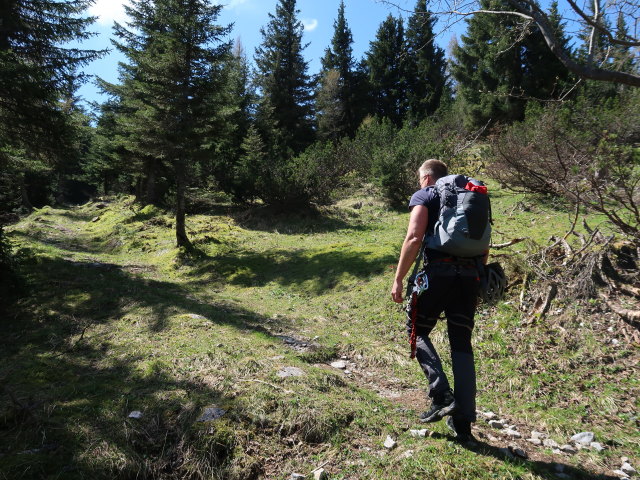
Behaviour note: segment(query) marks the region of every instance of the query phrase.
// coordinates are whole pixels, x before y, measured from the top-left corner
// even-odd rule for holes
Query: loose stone
[[[507,436],[511,437],[512,438],[521,438],[522,436],[520,433],[512,428],[509,428],[503,431],[503,433]]]
[[[629,478],[629,475],[624,472],[620,470],[614,470],[613,473],[621,478]]]
[[[290,480],[305,480],[306,476],[302,474],[296,473],[292,473],[290,477]]]
[[[426,437],[428,430],[426,429],[421,429],[419,430],[415,429],[411,429],[409,432],[412,437]]]
[[[580,444],[587,446],[591,443],[595,441],[595,436],[593,432],[582,432],[572,436],[570,440],[575,443]]]
[[[597,442],[591,442],[590,447],[594,450],[598,452],[602,452],[604,450],[604,446],[601,443]]]
[[[412,450],[407,450],[400,456],[403,458],[409,458],[413,457],[414,453],[414,451]]]
[[[531,434],[531,438],[534,439],[538,439],[543,440],[541,439],[547,438],[547,435],[541,432],[536,431],[532,431]]]
[[[560,450],[566,453],[573,454],[577,453],[577,450],[571,445],[567,444],[560,447]]]
[[[130,413],[127,418],[140,419],[143,417],[143,413],[140,411],[135,410],[135,411],[130,412]]]
[[[297,367],[285,367],[278,371],[277,376],[281,378],[293,377],[297,377],[304,376],[305,374],[303,370]]]
[[[199,422],[206,422],[210,421],[215,420],[223,416],[226,412],[226,411],[215,406],[211,406],[204,409],[203,414],[196,420]]]
[[[630,464],[625,462],[622,466],[620,470],[624,472],[625,474],[629,475],[633,475],[636,473],[636,469],[631,465]]]
[[[509,446],[509,450],[516,456],[521,458],[526,459],[528,458],[528,454],[524,450],[520,448],[516,445],[512,445],[514,446]]]
[[[530,438],[526,440],[534,445],[539,446],[543,443],[542,442],[540,439],[536,438]]]
[[[394,439],[389,436],[388,435],[384,443],[384,447],[390,450],[396,447],[397,443]]]
[[[504,428],[504,422],[499,420],[490,420],[488,423],[491,427],[496,429],[500,429]]]
[[[328,474],[327,473],[323,468],[320,468],[314,471],[314,480],[325,480],[328,478]]]
[[[559,444],[555,441],[552,439],[551,439],[548,438],[543,440],[543,445],[546,447],[551,448],[555,448],[559,447]]]
[[[330,366],[337,369],[341,369],[343,370],[347,368],[347,362],[343,360],[339,360],[331,363]]]

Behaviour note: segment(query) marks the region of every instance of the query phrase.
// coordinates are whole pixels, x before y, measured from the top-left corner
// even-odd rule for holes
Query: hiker
[[[476,394],[475,367],[471,340],[480,279],[479,271],[487,259],[490,229],[488,214],[488,196],[486,200],[486,218],[481,215],[469,215],[484,224],[483,228],[489,228],[489,233],[483,233],[482,248],[480,255],[466,256],[455,256],[442,251],[439,246],[438,220],[442,214],[440,207],[441,190],[434,185],[440,179],[449,179],[447,165],[440,160],[431,159],[424,162],[418,171],[420,188],[411,198],[409,205],[410,217],[407,234],[402,246],[391,294],[395,303],[402,303],[405,291],[404,279],[419,252],[424,254],[426,280],[422,280],[427,287],[408,308],[407,330],[414,343],[412,355],[416,357],[429,382],[428,394],[432,402],[431,408],[420,415],[421,422],[435,422],[448,415],[447,425],[454,431],[459,441],[471,440],[471,423],[476,420],[475,398]],[[439,357],[429,337],[443,311],[447,320],[448,339],[450,344],[454,382],[453,391],[444,371]],[[477,186],[480,182],[476,184],[467,183],[467,189],[478,189],[486,195],[486,187]],[[474,180],[463,176],[455,176],[456,180]]]

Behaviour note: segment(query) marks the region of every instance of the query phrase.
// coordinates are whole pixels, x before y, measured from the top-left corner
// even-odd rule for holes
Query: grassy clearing
[[[411,438],[408,428],[421,428],[414,419],[423,406],[419,390],[426,385],[418,366],[409,362],[402,313],[387,297],[406,222],[406,214],[387,210],[371,196],[361,195],[314,215],[281,216],[261,209],[247,210],[221,205],[207,215],[188,216],[187,225],[199,255],[188,256],[174,247],[171,216],[152,207],[137,208],[126,198],[68,209],[42,208],[8,231],[27,259],[23,270],[31,292],[2,318],[0,377],[4,390],[0,403],[0,478],[288,478],[293,471],[307,474],[322,464],[335,479],[412,478],[555,479],[555,463],[562,463],[572,478],[609,478],[600,474],[618,467],[621,454],[639,461],[637,347],[624,339],[614,316],[591,315],[571,305],[561,306],[545,324],[521,327],[519,312],[507,302],[496,309],[479,308],[475,340],[478,362],[480,408],[500,413],[524,432],[543,431],[562,444],[573,433],[591,429],[609,448],[600,454],[585,450],[571,457],[529,447],[531,461],[509,460],[486,435],[497,434],[479,422],[480,444],[471,450],[452,442],[443,423],[436,424],[430,438]],[[525,235],[537,244],[566,231],[573,218],[570,211],[495,189],[496,243]],[[197,422],[204,408],[216,405],[227,413],[217,421]],[[341,356],[350,360],[350,375],[329,367],[327,363]],[[283,367],[301,368],[303,376],[283,378],[278,375]],[[381,445],[388,434],[397,439],[400,447],[388,452]],[[434,338],[446,358],[447,342],[441,328]],[[531,244],[522,243],[510,250],[523,253]],[[132,411],[143,412],[142,419],[128,418]]]

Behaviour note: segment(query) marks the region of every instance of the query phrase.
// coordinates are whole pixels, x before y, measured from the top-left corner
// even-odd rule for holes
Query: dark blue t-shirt
[[[434,186],[430,186],[417,191],[412,196],[409,203],[409,210],[418,205],[422,205],[428,207],[428,221],[426,235],[433,235],[434,231],[434,227],[439,215],[440,204],[439,197],[435,194],[435,190]]]

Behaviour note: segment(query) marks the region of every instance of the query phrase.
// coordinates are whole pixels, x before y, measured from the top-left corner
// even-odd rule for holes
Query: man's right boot
[[[441,420],[444,416],[453,414],[456,409],[455,399],[452,391],[449,389],[442,394],[434,397],[430,410],[423,412],[420,416],[420,421],[424,423],[432,423]]]

